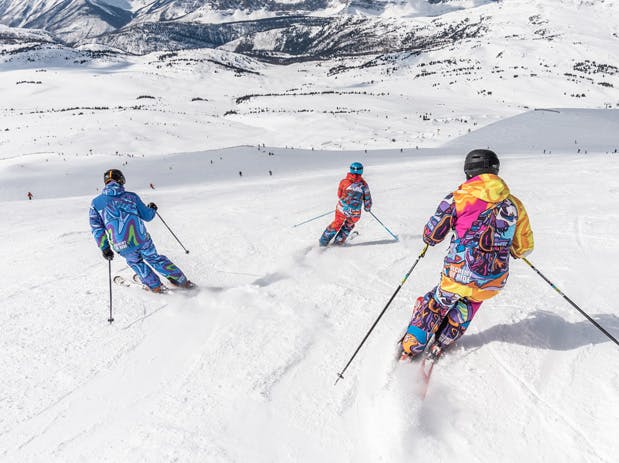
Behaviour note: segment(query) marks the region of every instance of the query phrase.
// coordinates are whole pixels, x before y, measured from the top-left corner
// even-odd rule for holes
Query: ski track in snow
[[[550,412],[554,417],[558,418],[565,423],[575,436],[574,437],[583,441],[587,444],[588,449],[588,453],[592,455],[600,461],[609,461],[598,454],[593,443],[589,441],[578,425],[561,412],[555,407],[546,401],[528,384],[522,379],[495,353],[491,346],[489,349],[491,356],[498,364],[515,386],[520,388],[526,397],[522,400],[527,400],[541,406]],[[546,418],[548,426],[552,426],[552,422],[557,421],[550,418]]]

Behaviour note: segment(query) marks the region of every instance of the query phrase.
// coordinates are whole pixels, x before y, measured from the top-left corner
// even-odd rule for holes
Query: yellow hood
[[[499,177],[493,174],[482,174],[469,180],[461,185],[454,193],[455,199],[464,199],[463,196],[471,196],[490,203],[496,203],[505,199],[510,195],[510,191],[506,183]]]

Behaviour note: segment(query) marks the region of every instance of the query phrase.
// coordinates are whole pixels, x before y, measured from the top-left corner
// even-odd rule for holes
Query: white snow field
[[[619,111],[560,110],[527,113],[474,132],[443,149],[337,152],[248,147],[183,154],[140,157],[105,155],[65,156],[47,153],[15,156],[0,162],[1,253],[6,262],[0,317],[0,462],[453,462],[615,462],[619,453],[619,349],[521,261],[512,261],[510,282],[500,295],[484,304],[464,338],[436,367],[425,402],[414,393],[416,366],[394,363],[395,343],[409,318],[413,300],[436,285],[446,244],[435,247],[422,259],[341,381],[334,387],[335,379],[422,249],[422,227],[442,197],[461,183],[464,153],[475,146],[500,144],[501,174],[528,209],[537,245],[530,259],[540,270],[614,336],[619,336],[619,304],[615,299],[619,269],[619,153]],[[159,212],[190,251],[187,255],[158,219],[147,225],[160,252],[172,258],[200,287],[196,292],[155,295],[136,288],[113,287],[114,324],[108,324],[108,268],[88,230],[88,206],[102,184],[103,170],[116,167],[124,170],[128,188],[159,204]],[[360,235],[343,248],[318,249],[317,240],[331,216],[297,227],[293,225],[335,208],[337,184],[352,160],[362,161],[373,196],[375,214],[401,238],[396,242],[366,213],[357,225]],[[119,256],[112,262],[113,274],[131,275]],[[536,121],[537,131],[530,130],[526,117]]]

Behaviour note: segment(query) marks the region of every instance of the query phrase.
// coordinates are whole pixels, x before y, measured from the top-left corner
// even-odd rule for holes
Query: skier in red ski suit
[[[372,201],[369,188],[362,176],[363,170],[363,166],[360,162],[355,162],[350,165],[350,170],[345,179],[341,180],[339,185],[338,192],[339,201],[335,213],[335,219],[324,231],[319,241],[320,246],[327,246],[333,237],[335,237],[334,244],[339,245],[343,244],[354,227],[356,222],[360,219],[362,206],[368,213],[371,209],[372,205]]]

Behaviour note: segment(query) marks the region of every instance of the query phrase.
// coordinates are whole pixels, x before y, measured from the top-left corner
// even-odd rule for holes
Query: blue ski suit
[[[90,225],[93,236],[100,250],[111,248],[125,258],[128,264],[140,278],[143,284],[152,289],[161,286],[160,279],[147,264],[151,265],[155,270],[176,284],[182,285],[188,280],[182,271],[165,256],[158,254],[144,223],[153,219],[156,214],[155,210],[146,206],[137,194],[125,191],[124,186],[112,181],[105,186],[101,194],[92,200],[89,215]]]

